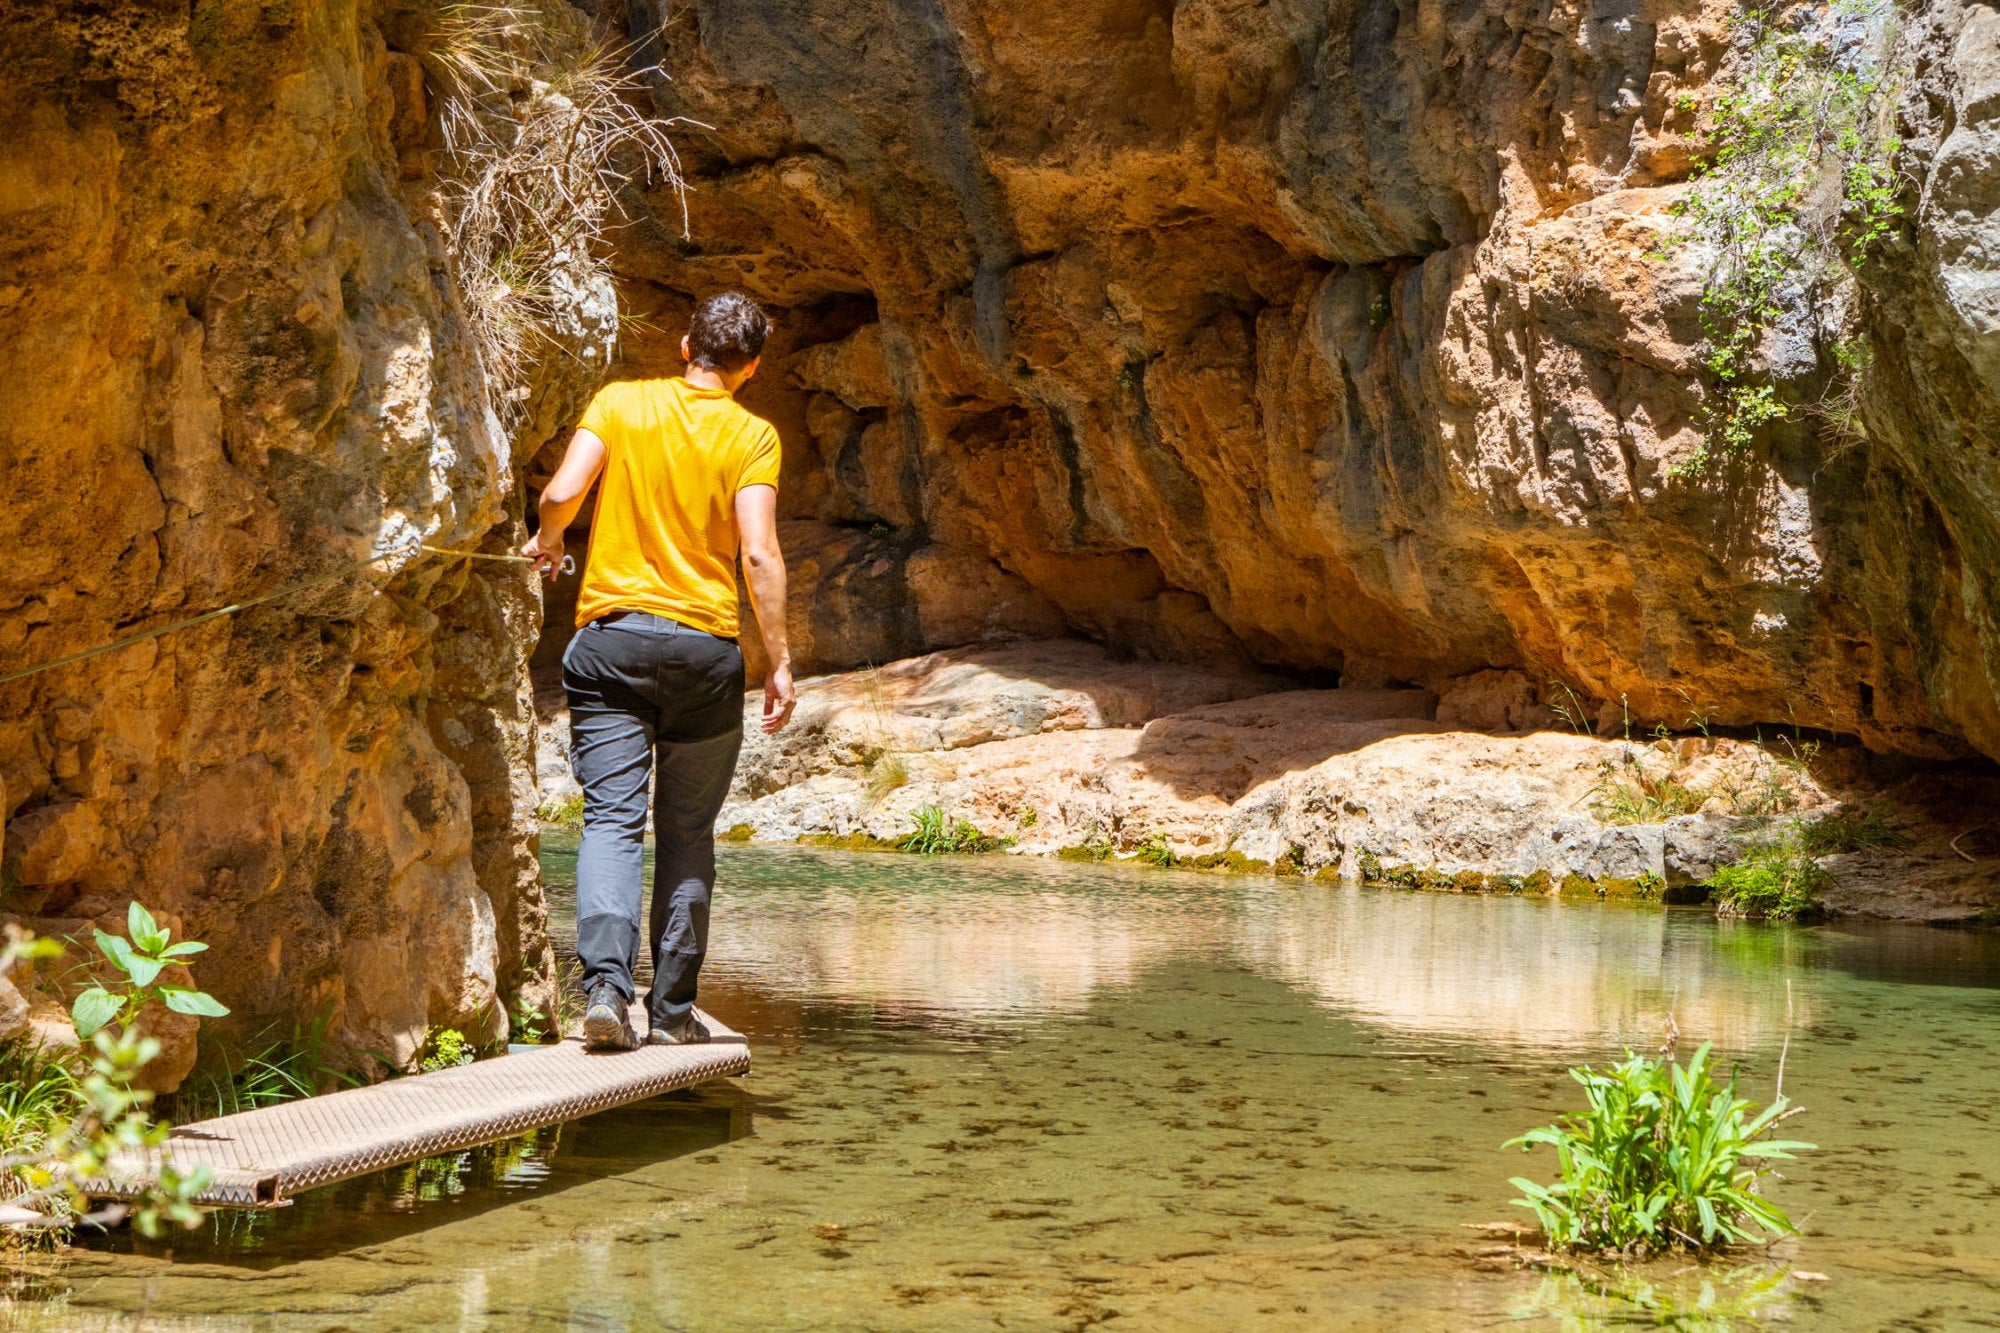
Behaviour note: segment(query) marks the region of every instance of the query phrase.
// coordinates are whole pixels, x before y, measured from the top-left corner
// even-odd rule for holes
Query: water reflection
[[[726,855],[708,1003],[752,1036],[757,1069],[743,1081],[583,1120],[529,1160],[450,1166],[308,1196],[247,1246],[75,1256],[62,1273],[72,1323],[285,1327],[1069,1328],[1111,1321],[1141,1328],[1591,1326],[1600,1320],[1810,1315],[1814,1327],[1966,1327],[2000,1307],[2000,1140],[1988,1132],[2000,1081],[1981,1054],[2000,1042],[2000,1009],[1977,938],[1867,931],[1721,929],[1698,914],[1389,893],[988,858],[953,862],[732,848]],[[1470,1226],[1509,1216],[1507,1176],[1547,1168],[1499,1145],[1575,1101],[1564,1066],[1650,1041],[1670,1007],[1689,1038],[1714,1035],[1743,1058],[1754,1095],[1768,1095],[1789,986],[1794,1022],[1785,1089],[1809,1109],[1800,1130],[1824,1146],[1773,1188],[1806,1231],[1773,1256],[1828,1283],[1693,1268],[1543,1280]]]
[[[1682,1030],[1742,1052],[1768,1046],[1815,1015],[1805,935],[1751,926],[1718,929],[1703,911],[1634,910],[1532,899],[1407,893],[1009,860],[944,860],[757,850],[725,859],[728,900],[717,906],[713,972],[722,983],[754,977],[760,990],[867,1007],[881,1018],[928,1023],[943,1030],[1028,1024],[1083,1012],[1099,993],[1137,985],[1180,958],[1232,962],[1300,988],[1330,1008],[1410,1037],[1460,1039],[1555,1052],[1657,1045],[1672,1013]]]

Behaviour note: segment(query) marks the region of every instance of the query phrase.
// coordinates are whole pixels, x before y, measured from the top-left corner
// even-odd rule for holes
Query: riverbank
[[[908,835],[929,812],[1015,854],[1090,859],[1142,856],[1159,863],[1422,888],[1645,900],[1698,897],[1700,884],[1788,821],[1871,820],[1887,836],[1821,857],[1826,907],[1835,914],[1959,924],[2000,920],[2000,830],[1981,830],[1981,809],[2000,808],[2000,781],[1985,773],[1927,769],[1882,777],[1860,749],[1796,733],[1755,737],[1626,734],[1615,717],[1599,720],[1612,735],[1543,700],[1518,673],[1483,672],[1442,689],[1302,689],[1275,675],[1117,661],[1093,644],[1051,641],[958,649],[804,682],[795,723],[776,738],[750,733],[735,789],[717,828],[739,841],[882,846]],[[572,789],[565,762],[566,718],[545,707],[540,758],[545,790],[559,803]]]

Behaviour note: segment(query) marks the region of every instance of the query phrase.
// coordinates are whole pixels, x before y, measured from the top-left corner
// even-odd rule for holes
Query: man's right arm
[[[786,573],[776,528],[776,488],[759,483],[741,488],[734,502],[741,547],[744,576],[770,666],[765,681],[761,727],[766,734],[778,731],[788,722],[796,702],[786,630]]]
[[[539,497],[539,531],[522,547],[522,554],[535,562],[537,569],[554,578],[563,560],[566,529],[579,511],[585,497],[605,462],[607,451],[603,440],[592,431],[579,427],[572,436],[561,465]]]

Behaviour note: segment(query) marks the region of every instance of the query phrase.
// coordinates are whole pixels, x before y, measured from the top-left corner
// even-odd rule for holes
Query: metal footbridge
[[[713,1039],[708,1043],[604,1052],[586,1051],[579,1038],[471,1064],[177,1126],[163,1147],[113,1157],[104,1181],[93,1182],[90,1193],[111,1198],[131,1195],[157,1179],[163,1163],[184,1173],[205,1166],[212,1180],[196,1201],[213,1206],[262,1208],[282,1206],[296,1193],[436,1155],[455,1152],[751,1069],[746,1037],[702,1013]],[[639,1031],[646,1031],[645,1015],[635,1005],[633,1016]]]

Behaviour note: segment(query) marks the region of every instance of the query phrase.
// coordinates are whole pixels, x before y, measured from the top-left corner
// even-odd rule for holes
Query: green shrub
[[[1737,1095],[1735,1073],[1724,1086],[1712,1081],[1706,1042],[1683,1067],[1670,1051],[1660,1059],[1631,1054],[1611,1071],[1575,1068],[1570,1074],[1585,1090],[1587,1108],[1509,1142],[1527,1152],[1542,1144],[1556,1149],[1560,1179],[1548,1186],[1518,1177],[1510,1181],[1524,1196],[1514,1202],[1534,1212],[1552,1249],[1610,1251],[1635,1257],[1672,1249],[1706,1250],[1788,1234],[1796,1229],[1786,1214],[1758,1192],[1759,1179],[1771,1170],[1770,1163],[1816,1145],[1767,1137],[1778,1124],[1798,1112],[1781,1093],[1763,1110]]]
[[[753,826],[747,823],[738,823],[731,826],[720,835],[720,840],[732,843],[746,843],[752,841],[755,835],[755,830]]]
[[[1135,859],[1142,863],[1164,869],[1173,868],[1180,860],[1164,833],[1155,833],[1143,840],[1135,850]]]

